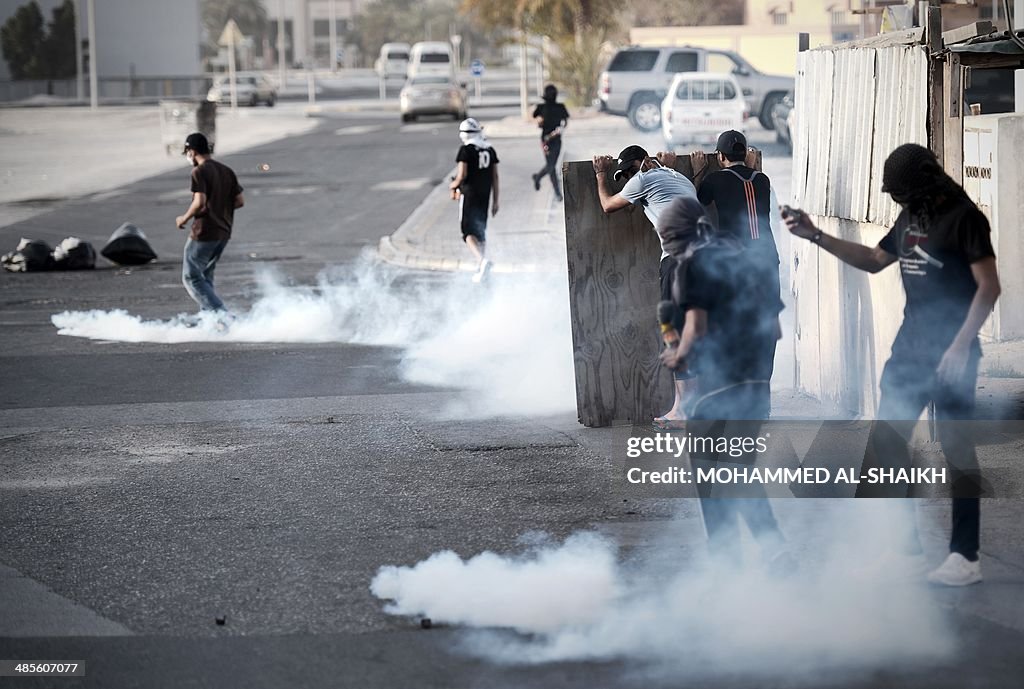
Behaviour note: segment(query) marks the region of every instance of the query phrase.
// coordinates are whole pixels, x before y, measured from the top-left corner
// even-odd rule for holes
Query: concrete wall
[[[795,351],[796,388],[844,409],[870,415],[877,409],[878,381],[900,324],[905,299],[896,264],[879,274],[871,275],[847,266],[809,242],[794,239],[789,254],[792,290],[796,312]],[[886,234],[889,228],[831,217],[814,217],[815,223],[824,231],[835,236],[873,246]]]
[[[982,331],[991,340],[1001,341],[1024,338],[1024,272],[1020,268],[1024,263],[1024,234],[1021,223],[1024,212],[1024,160],[1019,153],[1024,150],[1024,114],[997,114],[964,117],[964,188],[988,217],[992,226],[992,240],[996,252],[1003,292],[992,317]]]

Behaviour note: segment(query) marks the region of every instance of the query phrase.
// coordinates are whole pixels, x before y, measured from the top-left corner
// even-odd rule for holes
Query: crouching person
[[[662,215],[657,228],[665,251],[676,261],[671,287],[673,301],[683,314],[683,326],[678,347],[664,351],[662,362],[678,375],[696,375],[693,394],[686,403],[690,434],[700,437],[757,437],[770,409],[770,372],[763,371],[763,351],[773,349],[778,335],[778,316],[783,307],[779,295],[759,288],[757,272],[751,264],[750,254],[736,239],[716,233],[699,200],[684,197],[673,201]],[[770,569],[785,571],[793,565],[762,485],[754,483],[715,487],[701,483],[698,487],[711,555],[737,565],[741,563],[739,519],[744,519],[759,544]],[[691,452],[694,469],[753,463],[756,456],[711,452]]]

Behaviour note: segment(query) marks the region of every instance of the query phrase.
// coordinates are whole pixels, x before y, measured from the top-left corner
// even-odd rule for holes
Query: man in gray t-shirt
[[[642,147],[633,145],[624,149],[616,160],[608,156],[596,156],[593,163],[597,178],[600,201],[605,213],[613,213],[632,204],[639,204],[655,228],[661,211],[677,198],[684,197],[697,198],[696,188],[688,178],[670,167],[663,166],[656,158],[650,157]],[[612,179],[616,181],[624,178],[628,181],[619,193],[612,195],[608,190],[607,173],[614,167]],[[669,256],[662,248],[662,262]]]
[[[600,202],[604,213],[613,213],[634,204],[640,204],[656,231],[661,212],[679,197],[698,198],[694,184],[685,176],[648,155],[644,148],[632,144],[620,152],[617,160],[607,156],[596,156],[593,160]],[[685,381],[677,379],[675,403],[669,413],[655,419],[655,425],[668,430],[681,428],[685,418],[682,409],[682,399],[685,393]],[[661,300],[671,301],[671,276],[676,264],[662,245],[660,268]],[[626,183],[620,192],[611,195],[607,179],[610,172],[613,180],[626,179]]]

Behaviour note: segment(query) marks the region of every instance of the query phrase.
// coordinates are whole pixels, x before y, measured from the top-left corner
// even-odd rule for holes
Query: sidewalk
[[[550,181],[545,179],[539,192],[534,190],[530,177],[544,164],[538,140],[527,141],[518,131],[535,138],[537,130],[504,129],[486,124],[485,129],[499,157],[500,207],[498,214],[488,219],[488,255],[494,262],[494,272],[553,272],[565,269],[564,216],[561,204],[556,203]],[[433,189],[421,205],[392,235],[380,238],[378,256],[386,262],[409,268],[442,271],[475,271],[479,266],[461,239],[458,202],[451,201],[447,179]],[[451,156],[453,165],[458,143],[453,143]]]

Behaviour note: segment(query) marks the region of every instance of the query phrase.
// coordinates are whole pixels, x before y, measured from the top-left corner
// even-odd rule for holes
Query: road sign
[[[227,47],[239,45],[244,40],[244,36],[237,24],[233,19],[229,19],[222,32],[218,41],[218,45]]]
[[[483,76],[485,71],[485,65],[481,60],[477,59],[473,60],[470,66],[470,72],[472,76],[478,78]]]

